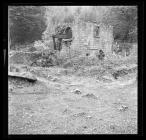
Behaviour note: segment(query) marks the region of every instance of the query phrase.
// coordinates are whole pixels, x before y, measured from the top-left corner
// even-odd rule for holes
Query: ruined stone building
[[[106,53],[112,53],[113,34],[113,28],[110,26],[106,26],[102,24],[98,24],[91,22],[85,22],[81,21],[77,23],[75,23],[71,26],[72,28],[73,37],[72,48],[77,48],[81,50],[87,50],[84,52],[88,51],[91,54],[100,49],[101,49]]]
[[[102,24],[98,24],[95,22],[86,22],[79,20],[81,21],[77,20],[79,21],[73,23],[68,26],[71,27],[73,39],[71,45],[71,49],[79,50],[83,52],[84,53],[90,53],[90,55],[94,54],[100,50],[100,49],[103,50],[106,55],[107,56],[113,54],[114,54],[113,51],[114,42],[113,33],[113,27],[111,26],[105,25],[101,23]],[[126,56],[127,52],[130,54],[136,54],[133,52],[137,52],[134,50],[138,50],[133,46],[131,47],[127,47],[129,46],[128,43],[125,43],[126,47],[122,47],[122,51],[121,51],[120,55],[125,56]],[[64,50],[68,49],[65,46]],[[118,45],[115,46],[118,47]],[[128,49],[125,49],[126,48]]]

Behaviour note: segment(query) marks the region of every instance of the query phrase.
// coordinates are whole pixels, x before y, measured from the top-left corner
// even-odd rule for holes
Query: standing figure
[[[105,56],[104,52],[101,50],[99,50],[98,58],[99,60],[103,60]]]

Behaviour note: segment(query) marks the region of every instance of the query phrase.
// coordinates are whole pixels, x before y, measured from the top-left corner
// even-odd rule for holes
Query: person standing
[[[105,56],[104,52],[101,50],[99,50],[98,58],[99,60],[103,60]]]

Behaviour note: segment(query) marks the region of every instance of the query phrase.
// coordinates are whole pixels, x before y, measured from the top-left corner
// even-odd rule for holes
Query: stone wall
[[[99,37],[95,38],[94,35],[95,24],[91,22],[76,21],[76,22],[71,25],[70,25],[72,29],[73,37],[72,46],[71,44],[71,49],[76,50],[78,50],[84,53],[90,52],[91,55],[91,53],[93,54],[99,50],[100,49],[101,49],[107,54],[112,53],[112,48],[113,36],[113,32],[112,27],[108,27],[101,24],[100,26],[99,24]],[[64,46],[63,45],[62,53],[66,54],[65,53],[67,48]]]
[[[101,27],[100,38],[100,46],[104,51],[104,52],[108,54],[112,53],[112,49],[113,39],[113,28],[110,26],[106,26],[102,25]]]
[[[113,32],[112,27],[109,27],[102,25],[99,26],[100,30],[99,28],[99,38],[95,38],[94,35],[94,28],[95,24],[90,22],[81,22],[74,24],[72,27],[72,28],[74,39],[72,43],[72,48],[85,49],[85,48],[90,50],[91,49],[102,49],[107,53],[108,53],[112,52],[112,48],[111,50],[113,39]]]

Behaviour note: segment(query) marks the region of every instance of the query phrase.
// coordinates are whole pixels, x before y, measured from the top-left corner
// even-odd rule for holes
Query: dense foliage
[[[103,21],[105,24],[109,24],[113,26],[114,35],[114,39],[116,40],[127,42],[136,42],[137,40],[137,7],[133,6],[125,6],[127,7],[123,6],[120,7],[116,6],[118,7],[113,7],[109,9],[109,10],[105,15],[103,19]]]
[[[36,40],[40,40],[42,35],[42,33],[46,28],[45,18],[44,17],[45,11],[44,7],[38,6],[10,6],[9,9],[9,22],[11,22],[11,27],[9,27],[10,29],[10,34],[11,42],[12,46],[18,44],[32,43],[33,42]]]

